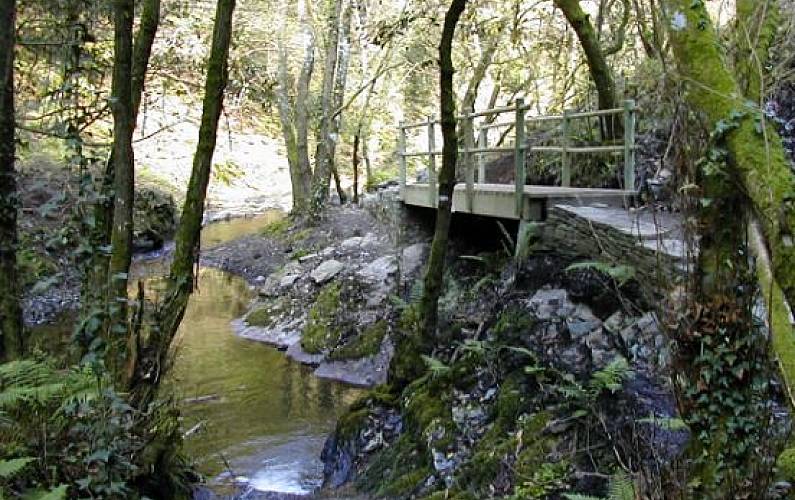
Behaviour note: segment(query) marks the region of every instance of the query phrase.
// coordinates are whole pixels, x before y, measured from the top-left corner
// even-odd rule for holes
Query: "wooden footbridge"
[[[544,220],[547,208],[559,203],[579,205],[605,204],[609,206],[624,206],[635,193],[635,122],[636,110],[634,101],[625,101],[623,108],[584,112],[565,112],[561,115],[529,116],[529,107],[520,98],[514,105],[466,114],[459,117],[459,129],[463,148],[459,150],[459,170],[465,180],[455,186],[452,211],[500,218],[517,219],[524,222]],[[425,122],[399,125],[398,149],[401,199],[405,204],[432,208],[438,206],[437,157],[441,157],[441,150],[437,149],[436,133],[441,122],[431,117]],[[619,189],[604,189],[588,187],[572,187],[572,176],[588,155],[603,158],[605,167],[616,171]],[[558,169],[559,186],[525,184],[526,170],[542,155],[547,164]],[[513,184],[490,181],[488,155],[497,155],[504,160],[513,157]],[[417,181],[409,182],[409,168],[418,166],[427,168],[427,177]],[[618,135],[618,139],[601,139]],[[512,134],[513,144],[508,143]]]

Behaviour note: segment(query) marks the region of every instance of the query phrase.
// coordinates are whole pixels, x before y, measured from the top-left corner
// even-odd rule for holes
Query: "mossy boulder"
[[[149,250],[161,248],[165,241],[173,237],[177,223],[177,211],[175,199],[169,194],[153,187],[136,188],[133,212],[134,231],[133,236],[134,246],[139,250]]]
[[[307,322],[303,329],[301,337],[301,347],[309,354],[320,354],[334,348],[340,340],[342,331],[341,327],[336,322],[337,313],[340,307],[340,295],[341,287],[339,283],[335,282],[327,285],[320,291],[314,303],[310,308]]]
[[[329,359],[336,360],[343,360],[358,359],[375,355],[380,351],[381,345],[387,333],[388,325],[385,320],[379,320],[374,323],[367,325],[361,333],[356,334],[345,343],[330,353]]]

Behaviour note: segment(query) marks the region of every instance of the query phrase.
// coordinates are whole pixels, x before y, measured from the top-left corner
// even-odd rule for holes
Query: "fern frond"
[[[564,493],[562,496],[568,500],[606,500],[604,498],[575,493]]]
[[[625,380],[631,378],[633,374],[626,359],[622,357],[617,357],[604,368],[595,372],[592,376],[590,383],[591,389],[597,392],[604,390],[608,390],[614,393],[621,389]]]
[[[68,489],[69,485],[61,485],[57,487],[48,491],[38,491],[28,495],[29,500],[65,500],[67,497]]]
[[[24,457],[8,460],[0,460],[0,478],[9,479],[16,476],[28,465],[37,459],[33,457]]]
[[[625,471],[619,471],[611,477],[609,488],[609,500],[635,500],[636,497],[634,484],[630,476]]]

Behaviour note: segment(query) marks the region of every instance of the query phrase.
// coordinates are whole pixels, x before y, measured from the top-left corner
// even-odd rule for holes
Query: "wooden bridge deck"
[[[459,150],[460,171],[465,174],[465,181],[455,187],[452,203],[452,211],[531,222],[545,220],[548,208],[560,203],[585,206],[597,203],[615,207],[626,206],[628,200],[635,195],[635,141],[636,109],[634,101],[625,101],[623,108],[583,112],[567,111],[560,115],[540,116],[527,116],[529,107],[519,98],[513,105],[465,114],[458,117],[461,127],[463,148]],[[401,198],[406,205],[434,208],[438,206],[437,158],[441,155],[436,139],[440,120],[429,117],[427,121],[413,124],[400,124],[398,128],[398,154]],[[582,155],[596,154],[623,157],[623,189],[570,188],[573,167]],[[525,185],[527,158],[530,153],[560,155],[560,186]],[[514,165],[514,184],[489,184],[485,155],[494,153],[512,156]],[[527,127],[552,126],[552,135],[556,140],[553,145],[531,144],[526,133]],[[427,159],[427,183],[408,183],[408,160]],[[426,131],[418,148],[409,148],[407,130]],[[614,137],[607,141],[602,138],[608,128],[623,131],[623,142]],[[584,130],[591,139],[590,144],[581,145]],[[512,130],[513,144],[503,144],[504,140]],[[489,137],[490,132],[500,132],[500,137],[496,142]],[[575,130],[574,125],[585,122],[585,126]]]
[[[473,184],[471,202],[467,194],[467,184],[457,184],[454,192],[452,208],[453,212],[466,213],[508,219],[519,219],[529,221],[540,221],[544,219],[548,207],[561,203],[572,205],[587,205],[600,204],[620,208],[629,197],[634,196],[636,192],[613,189],[579,188],[551,186],[524,185],[521,214],[516,212],[516,193],[514,185],[500,184]],[[420,207],[437,208],[437,196],[430,196],[431,185],[424,183],[414,183],[403,186],[402,199],[405,204]]]

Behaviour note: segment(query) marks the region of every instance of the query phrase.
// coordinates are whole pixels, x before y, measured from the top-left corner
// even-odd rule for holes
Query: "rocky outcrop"
[[[453,304],[444,316],[451,319],[440,336],[446,338],[426,360],[428,372],[404,387],[385,386],[362,398],[341,420],[334,435],[327,441],[323,457],[326,467],[326,485],[333,488],[352,480],[358,489],[375,497],[416,498],[548,497],[571,491],[604,495],[609,480],[601,471],[614,469],[622,459],[641,467],[667,467],[682,454],[690,438],[686,427],[667,424],[678,419],[678,410],[667,375],[670,370],[670,346],[653,313],[632,313],[618,306],[613,314],[595,314],[587,304],[574,300],[568,289],[550,286],[522,291],[510,273],[503,273],[501,290],[496,296],[468,295],[463,286],[456,297],[448,297],[444,304]],[[450,272],[460,277],[460,265]],[[399,348],[397,356],[412,356]],[[483,278],[479,275],[470,277],[479,283]]]
[[[340,227],[340,236],[330,235],[324,227],[291,230],[279,236],[290,243],[290,249],[299,249],[292,259],[277,267],[270,274],[256,278],[259,297],[244,318],[234,321],[233,326],[241,337],[270,344],[286,351],[287,356],[299,362],[315,366],[317,377],[333,379],[360,386],[372,386],[386,382],[389,364],[394,352],[392,328],[397,312],[389,296],[397,293],[399,281],[416,279],[428,247],[424,242],[396,247],[384,228],[378,225],[365,211],[350,212],[351,227],[369,220],[371,231],[352,235]],[[291,234],[300,234],[301,240],[296,239]]]

